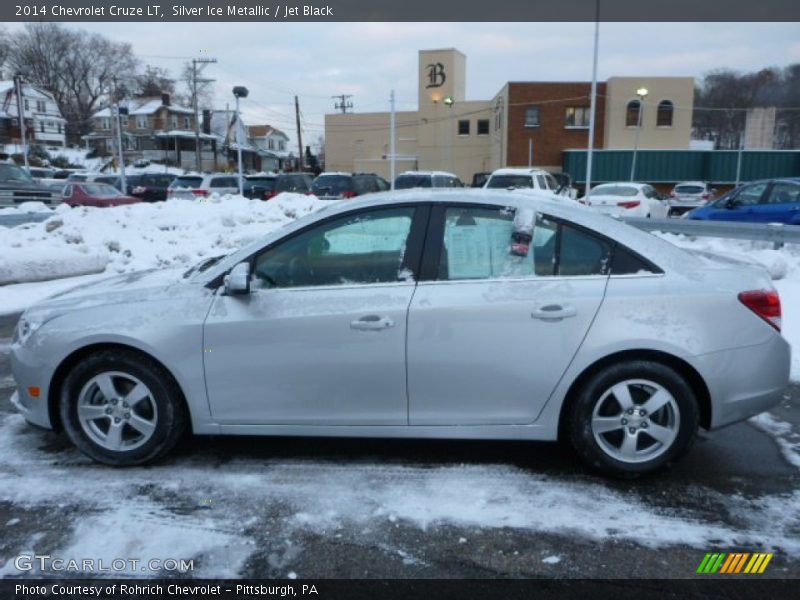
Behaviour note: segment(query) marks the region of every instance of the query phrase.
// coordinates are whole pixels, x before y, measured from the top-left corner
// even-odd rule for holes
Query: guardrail
[[[776,248],[780,248],[786,243],[800,244],[800,226],[772,223],[768,224],[756,223],[695,220],[685,219],[659,219],[626,217],[621,220],[637,228],[648,231],[658,231],[695,236],[730,238],[757,241],[772,242]]]

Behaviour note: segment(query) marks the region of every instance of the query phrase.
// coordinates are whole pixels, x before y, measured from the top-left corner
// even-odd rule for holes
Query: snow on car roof
[[[535,168],[503,168],[495,170],[491,174],[492,176],[497,175],[531,175],[548,174],[546,170]]]
[[[451,177],[457,178],[457,176],[450,172],[441,171],[433,170],[428,171],[424,170],[418,170],[416,171],[405,171],[399,174],[400,176],[405,175],[442,176]]]

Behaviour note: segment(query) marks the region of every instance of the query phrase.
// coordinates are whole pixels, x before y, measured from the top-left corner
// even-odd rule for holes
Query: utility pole
[[[334,99],[338,99],[339,101],[335,103],[335,109],[340,110],[342,114],[346,114],[348,109],[352,109],[354,104],[347,99],[352,98],[352,95],[341,94],[337,96],[338,95],[330,96]]]
[[[390,189],[395,190],[396,159],[396,122],[395,99],[395,91],[391,89],[390,96],[390,109],[391,107],[390,118]]]
[[[125,172],[124,154],[123,150],[122,141],[121,110],[118,93],[117,82],[116,76],[113,78],[114,88],[113,92],[114,96],[115,119],[116,129],[117,149],[119,162],[121,181],[121,191],[123,194],[127,194],[127,184]]]
[[[21,139],[23,148],[24,164],[26,169],[29,169],[28,151],[27,144],[26,127],[25,123],[23,99],[22,95],[23,91],[22,78],[21,74],[17,73],[14,78],[16,89],[18,114],[18,118],[21,134]]]
[[[192,95],[194,115],[195,135],[195,153],[196,171],[202,172],[201,150],[199,122],[198,93],[198,83],[209,83],[213,81],[209,79],[198,80],[198,65],[212,64],[218,61],[214,58],[207,57],[205,58],[192,59]]]
[[[302,171],[303,163],[303,156],[304,158],[303,150],[301,132],[300,118],[299,107],[299,103],[298,96],[295,96],[296,123],[298,140],[298,172]]]
[[[593,158],[595,130],[596,96],[597,98],[597,77],[599,34],[600,0],[595,0],[596,4],[594,39],[593,63],[591,89],[590,96],[590,112],[587,153],[587,160],[584,197],[588,197],[591,187],[592,180]]]

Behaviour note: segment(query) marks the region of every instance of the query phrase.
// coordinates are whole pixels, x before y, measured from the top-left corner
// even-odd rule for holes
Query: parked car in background
[[[712,187],[710,183],[698,181],[691,181],[679,183],[672,189],[667,200],[668,212],[668,216],[675,216],[680,215],[693,209],[705,205],[713,199],[717,189]]]
[[[571,177],[568,173],[560,172],[556,173],[549,173],[555,180],[558,187],[554,190],[556,194],[564,196],[574,200],[578,198],[578,190],[573,185]]]
[[[532,194],[459,190],[384,193],[336,205],[290,224],[221,259],[205,258],[198,269],[132,272],[86,284],[33,305],[20,317],[9,351],[16,388],[11,400],[27,421],[44,428],[63,428],[78,449],[100,463],[124,467],[149,463],[169,454],[186,431],[196,435],[218,434],[541,440],[569,442],[587,465],[602,472],[631,477],[673,464],[688,452],[700,427],[713,430],[746,419],[782,402],[789,379],[791,359],[789,343],[781,336],[781,302],[767,272],[762,267],[697,256],[653,235],[563,202],[536,200]]]
[[[591,189],[588,195],[578,201],[598,212],[614,216],[666,218],[668,213],[665,201],[661,200],[655,189],[650,184],[627,182],[601,184]]]
[[[13,207],[26,202],[35,201],[42,202],[49,206],[53,206],[61,202],[61,195],[57,191],[37,183],[27,171],[10,161],[8,162],[0,162],[0,207]]]
[[[302,194],[308,194],[312,192],[314,177],[312,173],[299,172],[299,173],[294,172],[292,173],[282,173],[277,175],[274,182],[273,188],[264,192],[263,199],[268,200],[284,192]]]
[[[106,183],[90,182],[68,182],[63,189],[62,196],[63,202],[71,206],[111,207],[115,206],[139,203],[141,200],[135,197],[122,194],[118,189]]]
[[[95,182],[104,183],[118,187],[121,185],[121,179],[118,174],[101,172],[96,172],[80,171],[69,174],[66,180],[70,182]]]
[[[548,172],[541,169],[529,168],[502,168],[492,172],[484,186],[487,189],[504,189],[529,188],[544,191],[556,192],[559,186],[554,177]]]
[[[311,192],[319,198],[325,200],[331,200],[352,198],[366,194],[389,190],[391,186],[386,180],[374,173],[323,172],[313,182]]]
[[[276,180],[279,174],[275,173],[259,173],[257,174],[249,175],[245,177],[243,189],[243,195],[248,198],[264,200],[267,194],[271,193],[274,189]]]
[[[166,200],[169,187],[176,178],[176,174],[151,172],[126,176],[126,185],[128,194],[143,201],[149,202],[162,201]]]
[[[710,204],[693,210],[686,214],[687,218],[698,220],[738,221],[800,225],[800,178],[779,178],[752,182],[737,187]]]
[[[492,172],[478,172],[473,175],[471,185],[470,187],[475,188],[483,188]]]
[[[448,172],[440,171],[407,171],[402,173],[395,178],[394,187],[395,190],[418,188],[456,188],[463,187],[463,184],[456,175]]]
[[[43,179],[52,179],[56,171],[57,170],[49,168],[43,167],[31,167],[27,169],[32,178],[37,181]]]
[[[204,198],[213,194],[239,194],[239,183],[238,176],[225,173],[215,173],[209,174],[191,173],[176,177],[169,186],[167,192],[167,198],[184,199],[191,199]]]

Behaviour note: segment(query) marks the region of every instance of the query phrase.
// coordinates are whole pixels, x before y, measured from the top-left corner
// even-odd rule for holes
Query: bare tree
[[[8,78],[12,74],[6,73],[5,66],[10,49],[10,44],[7,32],[1,25],[0,27],[0,79]]]
[[[146,65],[143,71],[134,78],[133,95],[144,97],[158,96],[163,93],[175,94],[175,80],[170,78],[166,69],[150,65]]]
[[[101,35],[68,29],[59,23],[28,23],[13,39],[9,60],[12,69],[23,74],[28,81],[50,91],[54,96],[67,123],[66,131],[68,142],[76,143],[91,128],[91,116],[102,104],[115,86],[115,81],[129,79],[136,72],[137,61],[129,44],[111,41]]]

